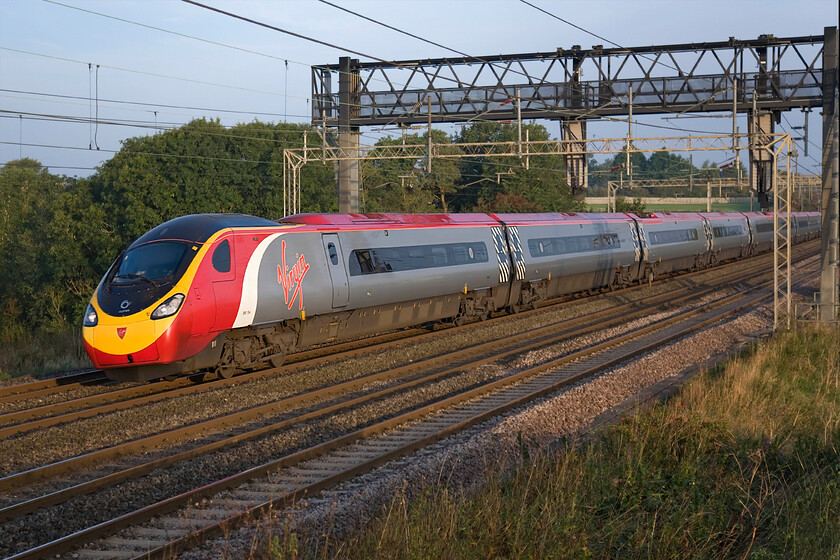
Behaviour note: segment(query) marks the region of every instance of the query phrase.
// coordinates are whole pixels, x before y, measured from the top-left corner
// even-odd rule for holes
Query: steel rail
[[[0,425],[8,424],[0,429],[0,437],[5,437],[33,429],[51,426],[97,415],[106,412],[126,409],[161,400],[158,395],[178,396],[217,389],[264,377],[268,374],[275,374],[279,371],[289,371],[290,367],[285,365],[280,368],[275,368],[242,374],[230,379],[217,380],[210,383],[197,385],[187,377],[156,383],[138,385],[98,394],[0,414]],[[350,352],[372,345],[426,333],[428,329],[417,328],[336,344],[331,346],[302,351],[290,356],[289,365],[325,357],[332,354]],[[10,397],[9,400],[17,400],[22,396],[27,399],[43,396],[42,394],[28,393],[24,395]],[[59,387],[43,394],[50,394],[74,387]],[[36,422],[24,424],[12,424],[38,417]],[[101,404],[107,405],[96,409],[90,408]],[[63,415],[67,411],[74,411]]]
[[[342,353],[349,357],[351,352],[392,341],[396,343],[407,338],[429,334],[429,328],[413,328],[349,341],[332,345],[326,345],[291,354],[286,364],[280,368],[270,368],[238,375],[231,379],[215,380],[209,386],[197,385],[204,388],[199,390],[185,378],[167,382],[141,385],[0,414],[0,438],[12,436],[16,434],[91,417],[107,412],[123,410],[162,400],[161,394],[174,397],[208,391],[292,371],[289,366],[302,362]],[[92,371],[64,377],[0,388],[0,403],[41,397],[79,387],[89,383],[108,381],[101,371]],[[570,297],[566,296],[542,303],[541,309],[568,302]],[[768,253],[762,253],[748,260],[757,262]],[[662,279],[667,280],[680,276],[668,275]],[[628,287],[609,292],[616,293],[633,287]],[[524,310],[519,316],[534,312]],[[463,325],[458,328],[467,329],[472,325]],[[735,263],[726,263],[720,267],[731,266]],[[503,317],[496,317],[490,320],[498,320]]]
[[[663,345],[698,331],[738,312],[770,298],[773,294],[763,294],[724,312],[672,333],[632,351],[607,360],[546,386],[479,413],[369,460],[288,493],[252,507],[229,518],[210,524],[131,558],[164,559],[211,539],[221,537],[255,517],[294,503],[296,499],[328,489],[372,470],[402,456],[407,455],[491,418],[520,407],[538,398],[547,396],[567,386],[593,376],[612,366],[616,366],[635,356],[654,350]],[[479,390],[484,387],[457,396],[452,403],[436,403],[425,408],[388,421],[376,432],[370,427],[344,437],[345,443],[332,446],[324,446],[326,452],[374,433],[381,433],[395,426],[464,402],[479,396]],[[516,375],[537,374],[555,368],[569,361],[566,356],[540,365]],[[264,474],[284,466],[279,464],[264,468]],[[225,483],[225,490],[246,480],[238,480],[233,484]],[[815,278],[818,274],[812,273],[810,277]],[[189,501],[196,496],[188,496]],[[15,557],[9,560],[19,560]]]
[[[88,371],[31,382],[12,385],[0,388],[0,403],[12,402],[22,397],[29,398],[36,396],[45,396],[57,392],[64,391],[70,388],[82,386],[87,383],[92,383],[101,381],[107,379],[101,370],[94,371]]]

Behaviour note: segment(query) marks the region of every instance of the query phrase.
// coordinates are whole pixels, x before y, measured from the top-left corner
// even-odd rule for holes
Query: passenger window
[[[338,259],[337,250],[334,243],[330,242],[328,245],[328,249],[329,257],[333,265],[338,265]]]
[[[225,273],[229,272],[231,269],[231,260],[230,245],[228,240],[225,240],[215,249],[212,258],[212,262],[213,266],[218,272]]]

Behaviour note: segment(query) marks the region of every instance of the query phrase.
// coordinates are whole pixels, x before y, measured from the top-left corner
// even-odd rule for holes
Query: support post
[[[588,187],[588,163],[586,155],[586,120],[566,120],[561,123],[562,139],[565,144],[563,152],[566,169],[567,182],[573,196],[582,196]]]
[[[707,179],[707,212],[711,212],[711,200],[712,194],[711,181]]]
[[[774,331],[783,327],[787,329],[791,328],[791,288],[790,284],[791,274],[790,260],[791,254],[790,248],[791,244],[792,225],[790,219],[790,137],[780,146],[773,146],[777,151],[770,150],[770,146],[763,147],[771,154],[771,160],[774,170],[781,152],[786,150],[786,173],[783,181],[779,182],[777,173],[773,173],[773,184],[771,190],[773,198],[774,236]]]
[[[359,115],[358,96],[359,74],[357,60],[352,60],[348,57],[340,57],[339,64],[339,144],[341,158],[338,163],[338,195],[340,212],[359,212],[359,140],[358,127],[351,127],[351,117]]]
[[[588,188],[588,164],[586,150],[587,146],[586,135],[586,120],[579,118],[572,120],[562,120],[561,125],[561,139],[566,143],[563,150],[564,161],[566,169],[567,184],[573,197],[583,197],[584,193]],[[583,58],[579,53],[580,45],[576,45],[571,48],[574,54],[572,72],[570,77],[571,87],[566,90],[569,97],[569,106],[575,111],[583,112],[584,104],[583,86],[581,82],[581,73]]]
[[[630,156],[632,135],[633,135],[632,129],[633,115],[633,86],[631,82],[629,86],[628,122],[628,133],[626,147],[626,162],[628,174],[628,182],[631,189],[633,188],[633,175],[632,162]]]
[[[521,109],[521,105],[520,90],[518,87],[516,90],[516,103],[517,125],[517,130],[518,134],[517,139],[517,154],[520,159],[522,156],[522,128]]]
[[[838,187],[838,88],[837,80],[838,70],[838,28],[834,27],[825,27],[825,37],[823,61],[823,108],[822,197],[821,203],[822,221],[820,306],[820,320],[824,322],[837,320],[838,293],[840,289],[838,276],[840,233],[838,229],[840,209],[840,191]]]
[[[431,175],[432,169],[432,151],[433,147],[432,136],[432,119],[431,98],[430,94],[427,98],[428,124],[427,131],[427,173]]]
[[[771,193],[775,172],[771,155],[761,146],[766,146],[774,131],[774,123],[772,114],[753,109],[750,113],[748,120],[749,125],[750,151],[750,172],[753,188],[762,211],[768,211],[772,209]],[[753,96],[757,95],[754,90]]]

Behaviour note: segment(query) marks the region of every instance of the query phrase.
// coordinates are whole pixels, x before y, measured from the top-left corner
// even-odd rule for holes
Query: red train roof
[[[409,226],[426,225],[452,225],[497,224],[497,221],[486,214],[478,213],[448,214],[384,214],[376,213],[360,214],[345,213],[341,214],[299,214],[282,218],[279,222],[285,224],[300,224],[320,226],[360,226],[390,224],[398,226],[403,225]]]
[[[595,221],[602,222],[606,221],[611,222],[629,222],[635,217],[624,213],[555,213],[495,213],[490,215],[509,225],[545,223],[586,223]]]

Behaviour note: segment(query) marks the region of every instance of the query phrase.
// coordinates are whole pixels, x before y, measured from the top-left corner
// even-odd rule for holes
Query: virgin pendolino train
[[[773,248],[773,215],[755,213],[667,213],[650,215],[563,213],[529,214],[301,214],[274,221],[241,214],[204,214],[183,216],[161,224],[136,240],[118,257],[96,289],[84,317],[83,333],[85,345],[94,365],[116,380],[145,380],[210,371],[222,377],[269,364],[277,366],[296,348],[436,321],[460,322],[506,310],[516,311],[557,296],[642,282],[664,274],[699,269]],[[793,213],[791,232],[794,243],[819,235],[819,213]]]

